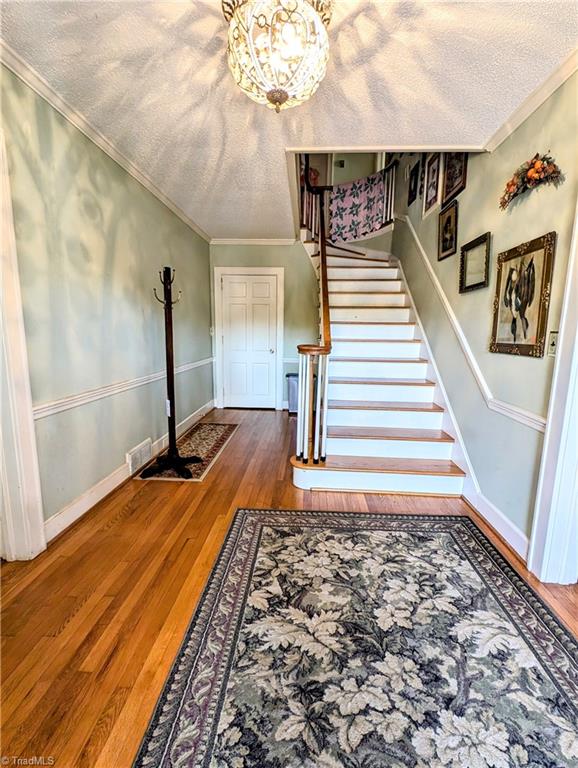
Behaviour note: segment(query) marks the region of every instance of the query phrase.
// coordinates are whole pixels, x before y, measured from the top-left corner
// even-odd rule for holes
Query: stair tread
[[[344,296],[355,295],[406,295],[404,291],[327,291],[331,295],[335,295],[335,294]]]
[[[414,364],[418,363],[421,364],[428,363],[428,360],[423,358],[365,358],[349,357],[331,356],[330,359],[335,362],[347,362],[370,363],[409,363]]]
[[[330,303],[329,308],[342,310],[343,309],[355,309],[353,310],[368,309],[372,310],[379,309],[385,309],[389,310],[394,309],[410,309],[410,304],[387,304],[383,305],[371,304],[343,305]]]
[[[384,263],[377,265],[369,264],[361,266],[362,265],[349,265],[337,266],[329,265],[327,269],[398,269],[398,265]],[[327,254],[328,257],[333,255],[331,254]]]
[[[354,320],[331,320],[331,325],[383,325],[387,326],[408,325],[416,325],[416,321],[376,321]]]
[[[394,440],[440,442],[454,442],[454,439],[449,434],[442,430],[407,428],[375,427],[359,426],[330,426],[328,429],[328,437],[334,437],[356,439]]]
[[[329,282],[400,282],[400,278],[329,278]]]
[[[401,385],[412,386],[435,386],[435,382],[425,379],[407,379],[391,377],[387,378],[371,378],[349,377],[329,377],[329,383],[350,384],[383,385],[393,385],[397,386]]]
[[[403,411],[436,412],[443,412],[444,408],[440,405],[436,403],[401,401],[375,401],[341,400],[329,400],[328,405],[329,409],[368,410]]]
[[[367,457],[357,456],[328,456],[325,462],[304,464],[293,455],[291,462],[293,466],[318,471],[357,471],[405,474],[438,475],[460,477],[465,477],[465,472],[451,460]]]

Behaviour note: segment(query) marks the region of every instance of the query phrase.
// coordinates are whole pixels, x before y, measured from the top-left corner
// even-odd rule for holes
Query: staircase
[[[465,473],[451,458],[457,453],[449,416],[441,402],[441,392],[397,259],[379,252],[361,251],[327,244],[326,259],[331,348],[328,365],[326,413],[326,459],[315,463],[292,458],[294,485],[304,489],[461,495]],[[305,245],[318,269],[317,243],[305,241]]]

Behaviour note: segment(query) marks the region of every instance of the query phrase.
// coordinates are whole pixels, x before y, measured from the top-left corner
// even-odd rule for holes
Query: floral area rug
[[[237,428],[237,424],[207,423],[197,423],[178,439],[177,443],[180,455],[185,456],[197,455],[204,460],[200,463],[186,464],[192,475],[191,478],[183,479],[174,471],[170,469],[165,469],[146,479],[161,480],[173,480],[181,482],[202,481],[218,457]]]
[[[461,517],[245,510],[238,511],[155,711],[135,763],[139,766],[203,768],[480,768],[556,768],[578,766],[578,643],[558,622],[534,592],[523,582],[471,520]]]

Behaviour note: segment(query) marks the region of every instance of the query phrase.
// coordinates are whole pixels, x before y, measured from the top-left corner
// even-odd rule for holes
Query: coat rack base
[[[184,479],[189,479],[193,476],[187,466],[189,464],[202,463],[203,459],[197,455],[188,456],[184,456],[167,454],[163,454],[155,459],[149,466],[144,469],[140,475],[141,479],[146,479],[167,470],[172,470],[177,474]]]

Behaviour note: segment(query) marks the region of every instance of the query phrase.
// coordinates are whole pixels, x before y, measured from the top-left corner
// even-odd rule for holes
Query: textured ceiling
[[[207,233],[216,238],[288,238],[294,235],[285,152],[286,147],[369,147],[433,145],[481,146],[521,102],[567,57],[577,42],[578,27],[577,0],[439,2],[435,0],[337,0],[330,28],[331,60],[325,80],[309,104],[277,114],[251,102],[233,83],[225,60],[226,28],[218,0],[67,2],[3,1],[2,6],[2,35],[6,42],[82,115],[155,182],[162,191]]]

